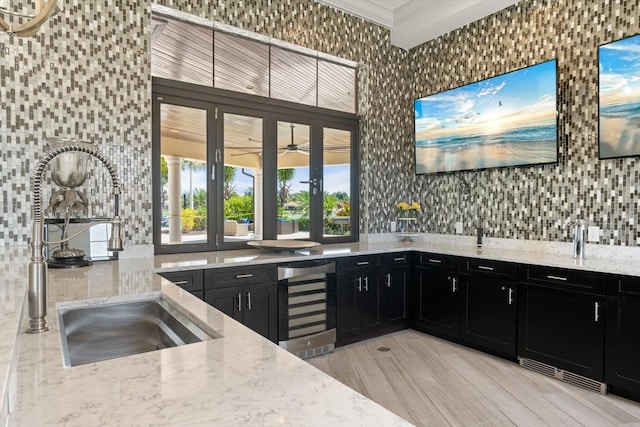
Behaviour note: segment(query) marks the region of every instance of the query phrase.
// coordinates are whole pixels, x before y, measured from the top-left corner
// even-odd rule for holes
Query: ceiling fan
[[[286,154],[297,153],[309,156],[309,149],[307,148],[309,141],[297,144],[294,141],[294,133],[295,125],[290,123],[291,133],[291,142],[282,148],[282,146],[278,147],[278,157],[281,157]],[[262,155],[262,146],[229,146],[228,148],[240,150],[247,150],[247,152],[230,154],[232,157],[249,155],[253,154]],[[336,145],[329,145],[324,147],[323,151],[335,153],[348,153],[351,149],[341,144]],[[250,137],[247,139],[251,142],[261,143],[261,141]]]
[[[309,151],[307,150],[302,149],[299,144],[295,144],[294,141],[294,132],[295,126],[296,125],[292,124],[290,125],[291,129],[291,143],[287,145],[286,146],[282,152],[278,154],[279,158],[285,154],[292,153],[298,153],[303,154],[309,156]],[[309,143],[307,142],[306,141],[305,145]]]

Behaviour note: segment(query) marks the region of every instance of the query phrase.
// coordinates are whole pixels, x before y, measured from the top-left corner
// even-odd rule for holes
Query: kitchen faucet
[[[567,218],[564,222],[564,227],[570,224],[574,225],[573,244],[573,257],[576,259],[580,259],[585,260],[586,227],[587,229],[586,223],[583,219],[573,220]]]
[[[88,229],[94,225],[108,223],[112,224],[111,235],[108,242],[108,251],[123,251],[122,230],[122,222],[119,216],[119,204],[120,186],[114,165],[101,153],[89,145],[78,141],[68,140],[63,140],[64,144],[50,150],[41,158],[36,166],[31,182],[31,193],[33,201],[31,212],[32,220],[31,259],[29,265],[29,285],[28,290],[29,326],[26,330],[27,333],[40,333],[49,330],[46,320],[47,298],[47,283],[48,279],[47,266],[43,253],[44,245],[50,243],[57,244],[67,242]],[[44,240],[44,216],[42,204],[42,183],[46,165],[57,156],[67,152],[83,152],[94,156],[104,164],[110,174],[115,204],[114,215],[111,219],[95,222],[84,228],[72,236],[56,241],[48,242]]]

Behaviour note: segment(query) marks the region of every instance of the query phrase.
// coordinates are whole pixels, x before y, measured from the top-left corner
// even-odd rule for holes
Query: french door
[[[165,94],[153,93],[154,246],[157,253],[188,252],[242,248],[251,240],[298,239],[324,242],[358,241],[358,198],[357,121],[328,120],[315,114],[291,114],[284,111],[262,109]]]

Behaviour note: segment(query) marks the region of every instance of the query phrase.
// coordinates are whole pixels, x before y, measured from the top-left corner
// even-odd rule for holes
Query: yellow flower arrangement
[[[420,209],[421,209],[421,205],[417,202],[415,202],[415,201],[410,204],[406,202],[403,201],[396,204],[397,207],[403,216],[415,216]]]

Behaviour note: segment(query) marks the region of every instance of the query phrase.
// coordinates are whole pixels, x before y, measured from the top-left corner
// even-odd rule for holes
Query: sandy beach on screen
[[[604,117],[600,116],[599,152],[600,158],[610,158],[636,155],[640,154],[640,119],[628,119],[620,117]]]

